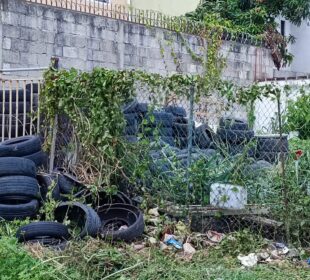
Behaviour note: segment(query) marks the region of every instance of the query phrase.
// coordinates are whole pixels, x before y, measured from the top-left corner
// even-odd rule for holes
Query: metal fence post
[[[189,197],[189,193],[191,189],[191,185],[189,177],[189,169],[191,165],[192,159],[192,154],[193,138],[194,112],[194,98],[195,90],[194,86],[191,86],[190,91],[190,108],[189,121],[188,123],[189,127],[188,132],[189,130],[188,137],[188,142],[187,161],[187,201]]]
[[[52,139],[50,155],[49,170],[50,174],[54,169],[55,156],[56,148],[56,144],[58,128],[58,114],[56,114],[54,120],[52,131]],[[52,57],[51,60],[51,64],[54,69],[57,70],[59,69],[59,58],[55,57]]]

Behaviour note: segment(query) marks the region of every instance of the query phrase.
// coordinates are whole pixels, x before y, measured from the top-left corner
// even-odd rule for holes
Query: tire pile
[[[225,118],[220,119],[219,127],[217,133],[218,138],[224,145],[228,147],[229,154],[233,156],[238,154],[242,154],[246,150],[249,143],[254,140],[254,131],[249,129],[249,124],[239,119]],[[252,149],[248,149],[247,154],[250,158],[255,156],[255,149],[251,148]]]
[[[47,167],[48,158],[47,154],[42,151],[42,145],[40,137],[36,136],[25,136],[16,138],[4,141],[0,143],[0,158],[7,157],[19,157],[31,160],[35,163],[36,167]]]
[[[138,238],[143,234],[144,228],[144,220],[142,212],[136,207],[132,205],[132,201],[124,194],[118,193],[113,201],[109,201],[108,196],[102,196],[100,200],[96,201],[92,200],[90,195],[83,184],[79,182],[75,176],[58,167],[52,174],[40,173],[36,176],[41,187],[42,204],[47,198],[47,193],[52,192],[53,199],[60,202],[58,206],[54,211],[55,221],[51,222],[44,221],[34,222],[20,228],[17,232],[16,236],[20,242],[38,243],[58,250],[62,250],[66,248],[68,241],[74,238],[81,239],[87,236],[95,237],[99,237],[105,240],[113,241],[120,240],[128,242]],[[76,198],[82,196],[87,203],[93,205],[93,207],[77,202],[69,201],[72,197]],[[75,233],[73,237],[72,232]]]
[[[7,139],[8,138],[17,137],[23,134],[24,127],[23,126],[25,119],[25,133],[29,135],[32,129],[30,117],[28,117],[29,113],[36,111],[38,107],[38,84],[27,84],[24,91],[23,89],[17,90],[0,90],[0,96],[1,100],[0,105],[0,132],[4,132],[3,138]],[[10,118],[10,111],[11,113],[11,121]],[[11,123],[11,131],[10,128],[10,121]],[[36,123],[32,123],[34,125]]]
[[[40,192],[38,182],[36,179],[36,166],[31,160],[22,158],[10,157],[6,158],[0,158],[0,217],[5,220],[23,219],[28,218],[33,218],[37,215],[39,208],[39,204]]]

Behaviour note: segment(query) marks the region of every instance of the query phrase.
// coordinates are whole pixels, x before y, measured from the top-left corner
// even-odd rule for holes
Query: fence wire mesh
[[[192,228],[199,231],[214,230],[221,232],[229,232],[247,228],[268,238],[280,241],[291,239],[305,245],[309,245],[309,191],[310,163],[309,135],[298,138],[298,124],[295,132],[288,126],[289,118],[295,103],[305,96],[309,96],[309,88],[305,91],[302,84],[294,82],[283,82],[276,85],[282,89],[278,99],[268,97],[258,100],[250,107],[237,104],[228,104],[226,99],[214,94],[197,102],[194,90],[186,97],[163,94],[155,96],[149,92],[140,90],[135,99],[122,107],[126,124],[123,135],[128,149],[123,171],[123,179],[116,181],[119,189],[138,200],[145,195],[155,198],[165,211],[172,216],[190,216]],[[74,129],[69,127],[67,122],[61,120],[58,134],[56,158],[59,165],[75,164],[78,159],[78,144],[74,135]],[[308,117],[303,116],[306,123]],[[290,83],[290,90],[286,89]]]

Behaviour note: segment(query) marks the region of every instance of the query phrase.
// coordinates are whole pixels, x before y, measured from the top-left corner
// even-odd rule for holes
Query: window
[[[281,35],[284,36],[285,36],[285,21],[283,20],[281,20]]]

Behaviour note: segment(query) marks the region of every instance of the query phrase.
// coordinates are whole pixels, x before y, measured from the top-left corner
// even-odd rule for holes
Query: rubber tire
[[[148,111],[148,104],[146,103],[138,103],[136,107],[136,112],[139,113],[140,116],[142,114],[143,115],[147,113]]]
[[[266,161],[270,163],[278,163],[279,160],[281,156],[281,154],[283,154],[285,159],[288,157],[288,153],[274,152],[268,152],[258,151],[256,154],[256,159],[258,160],[262,160]]]
[[[0,177],[0,196],[24,196],[30,198],[39,198],[39,188],[37,180],[34,178],[29,177],[25,176],[8,176],[4,177]]]
[[[254,148],[249,148],[244,145],[240,144],[241,145],[229,145],[228,150],[230,155],[234,156],[238,154],[242,154],[244,153],[244,149],[248,149],[247,156],[250,157],[254,158],[256,153],[256,149]]]
[[[48,156],[45,152],[41,151],[23,157],[30,160],[34,162],[37,167],[41,167],[46,168],[48,164]]]
[[[233,118],[222,118],[221,117],[219,125],[221,129],[222,128],[233,130],[249,130],[249,126],[247,122],[241,119]]]
[[[157,111],[149,113],[150,114],[146,116],[148,122],[147,126],[152,127],[172,127],[173,125],[173,116],[171,113],[161,112],[155,112]],[[150,117],[154,118],[154,120],[155,121],[151,122]]]
[[[130,213],[131,217],[136,217],[136,220],[131,223],[128,228],[120,231],[105,232],[101,227],[101,238],[110,240],[115,241],[120,240],[128,242],[132,241],[142,236],[144,229],[144,220],[142,212],[139,209],[132,205],[124,204],[113,204],[111,205],[107,205],[97,208],[97,212],[99,216],[102,221],[103,227],[106,219],[105,218],[111,209],[114,213],[114,215],[119,208],[122,212],[122,214],[126,213]],[[122,215],[122,218],[128,219],[126,215]]]
[[[263,160],[259,160],[259,161],[253,163],[249,165],[245,166],[244,171],[243,170],[244,175],[253,177],[258,176],[259,176],[262,172],[267,171],[273,168],[273,166],[272,164],[268,162]]]
[[[40,191],[41,200],[44,201],[46,201],[47,197],[47,193],[54,183],[54,181],[56,185],[56,180],[55,176],[50,174],[44,173],[38,173],[36,177],[37,180],[39,185]]]
[[[135,136],[133,136],[125,135],[125,141],[127,141],[129,143],[137,143],[138,142],[138,138]]]
[[[216,141],[216,136],[212,129],[208,126],[209,125],[204,124],[195,129],[195,134],[194,141],[193,141],[195,145],[201,149],[205,149],[210,148],[213,142]]]
[[[172,127],[156,127],[158,128],[154,128],[150,130],[145,131],[145,135],[148,136],[153,136],[158,133],[160,135],[158,136],[165,137],[173,137],[173,131]]]
[[[174,123],[173,126],[173,136],[176,137],[187,138],[189,134],[189,126],[188,124],[178,123]]]
[[[54,173],[57,179],[57,183],[59,186],[61,194],[73,194],[74,191],[80,191],[84,186],[80,183],[76,177],[68,173],[64,172],[60,172],[59,170],[55,170]]]
[[[31,131],[31,126],[29,123],[25,125],[25,134],[23,134],[23,125],[19,125],[17,128],[17,135],[16,132],[16,125],[11,125],[11,130],[9,129],[9,125],[5,125],[4,128],[4,137],[9,137],[14,138],[19,137],[23,135],[29,135]],[[0,133],[2,136],[2,127],[3,127],[0,122]]]
[[[257,138],[257,147],[259,151],[268,152],[288,152],[289,150],[289,146],[288,139],[287,137],[283,137],[281,141],[280,135],[279,137],[266,137],[260,136],[258,137]]]
[[[1,218],[8,221],[13,221],[11,220],[19,219],[34,218],[38,212],[39,208],[39,204],[38,200],[34,199],[30,200],[29,198],[25,197],[16,197],[13,196],[9,197],[5,197],[1,198],[0,205],[0,218]],[[20,204],[11,204],[9,203],[13,200],[17,200],[22,201],[18,203]],[[4,199],[6,203],[3,203]]]
[[[136,113],[130,113],[128,114],[124,114],[124,117],[126,122],[126,126],[137,126],[137,122],[138,116]]]
[[[186,149],[188,146],[188,138],[186,137],[175,137],[176,146],[181,149]]]
[[[220,139],[225,143],[239,144],[243,143],[247,143],[254,139],[254,131],[250,130],[246,131],[247,130],[235,130],[219,128],[217,131],[217,134],[219,138]]]
[[[23,113],[27,113],[31,112],[31,106],[30,102],[26,102],[26,112],[24,109],[24,102],[19,102],[18,105],[14,102],[11,103],[12,106],[11,106],[10,105],[10,102],[6,102],[4,103],[4,107],[5,111],[3,111],[3,102],[0,102],[0,114],[9,114],[10,110],[10,107],[11,107],[11,112],[14,114],[17,113],[17,108],[18,110],[18,114]],[[36,107],[38,107],[33,104],[33,106],[32,110],[35,111],[36,111]]]
[[[19,242],[23,242],[31,240],[36,239],[39,237],[46,236],[63,240],[67,240],[71,237],[70,236],[67,226],[64,225],[60,223],[54,222],[36,222],[20,227],[17,231],[16,236]]]
[[[187,114],[185,109],[183,107],[175,106],[171,106],[173,105],[165,107],[164,108],[165,112],[173,114],[176,117],[186,117]]]
[[[136,125],[132,125],[130,126],[126,126],[125,128],[124,135],[129,136],[134,136],[138,134],[138,126]]]
[[[95,211],[90,207],[81,203],[77,202],[63,202],[54,210],[55,218],[58,222],[63,222],[66,217],[67,212],[68,213],[69,219],[72,220],[76,219],[78,223],[82,228],[81,232],[79,234],[79,238],[83,238],[86,236],[96,237],[98,235],[101,225],[101,221],[99,217]],[[82,214],[83,211],[83,217],[79,216]]]
[[[0,144],[0,157],[21,157],[35,153],[41,150],[41,142],[40,137],[36,136],[22,136],[24,137],[20,137],[8,140],[5,141]]]
[[[16,125],[16,120],[18,121],[18,125],[22,125],[24,121],[24,114],[18,114],[17,118],[15,113],[11,116],[11,120],[12,124]],[[4,117],[4,124],[7,125],[9,124],[9,114],[5,114]],[[26,119],[25,117],[26,122],[25,123],[30,125],[31,119],[26,113]],[[0,114],[0,124],[2,127],[3,123],[3,114]]]
[[[123,113],[126,114],[135,113],[136,111],[137,106],[138,104],[136,100],[133,100],[133,101],[124,105],[122,109]]]
[[[22,176],[26,176],[34,178],[36,178],[36,167],[34,163],[30,160],[22,158],[16,157],[6,157],[4,158],[0,158],[0,177],[7,176],[18,176],[18,175]]]
[[[167,144],[171,146],[175,146],[175,142],[173,137],[169,137],[161,136],[158,138],[150,137],[150,141],[155,142],[160,141],[158,142],[162,142],[163,145],[167,145]]]

